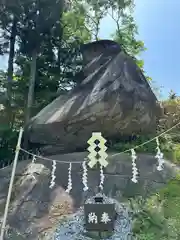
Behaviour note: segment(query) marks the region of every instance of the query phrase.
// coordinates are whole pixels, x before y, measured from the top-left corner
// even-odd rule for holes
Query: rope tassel
[[[68,185],[66,190],[67,194],[68,192],[69,194],[72,189],[72,180],[71,176],[72,170],[72,163],[69,164],[68,173]]]
[[[131,153],[132,165],[132,180],[131,178],[132,182],[136,183],[139,181],[137,179],[138,171],[136,163],[136,159],[137,159],[136,153],[134,149],[131,149]]]
[[[34,155],[33,154],[32,163],[35,163],[36,159],[36,156]]]
[[[56,162],[57,161],[53,160],[52,165],[51,178],[51,180],[49,188],[53,189],[52,188],[54,187],[55,183],[56,175],[55,177],[56,166]]]
[[[104,181],[105,177],[104,174],[103,167],[104,166],[100,165],[100,182],[99,187],[102,191],[103,189]]]
[[[155,158],[159,159],[158,160],[158,164],[157,169],[159,171],[163,170],[163,166],[165,161],[164,160],[164,154],[161,152],[160,145],[158,137],[157,136],[156,141],[157,147],[156,148],[157,152]]]
[[[87,176],[87,170],[88,172],[87,168],[86,161],[83,161],[82,165],[83,169],[83,171],[82,182],[84,186],[83,190],[84,192],[88,190],[88,184],[87,186],[88,181]]]

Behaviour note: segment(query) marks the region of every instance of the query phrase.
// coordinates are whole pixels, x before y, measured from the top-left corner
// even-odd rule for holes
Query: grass
[[[179,232],[180,226],[180,178],[178,175],[177,178],[169,182],[166,187],[161,190],[156,194],[152,196],[139,206],[139,212],[135,215],[133,231],[135,236],[137,240],[179,240],[180,238],[180,230]]]

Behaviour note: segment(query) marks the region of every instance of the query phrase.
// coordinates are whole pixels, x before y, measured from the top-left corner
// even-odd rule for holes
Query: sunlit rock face
[[[29,125],[28,132],[30,142],[48,145],[52,151],[52,144],[57,146],[57,151],[73,152],[86,147],[86,142],[91,136],[92,132],[101,132],[104,137],[110,140],[119,136],[126,136],[134,134],[140,134],[151,133],[156,130],[157,121],[160,113],[160,107],[157,102],[157,100],[146,79],[132,58],[122,51],[120,46],[115,42],[107,40],[96,41],[82,46],[81,49],[84,61],[83,78],[76,87],[66,95],[62,95],[57,98],[36,115],[31,121]]]

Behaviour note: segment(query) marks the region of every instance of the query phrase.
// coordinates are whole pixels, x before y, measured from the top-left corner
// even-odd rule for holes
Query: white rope
[[[31,153],[28,151],[22,148],[20,148],[21,152],[22,150],[23,152],[35,157],[37,159],[38,158],[44,160],[53,162],[51,161],[55,161],[59,163],[70,163],[70,161],[62,161],[49,158],[39,155],[38,155]],[[71,163],[78,163],[79,164],[83,162],[81,161],[74,161]]]
[[[132,148],[126,150],[109,156],[109,158],[116,157],[114,156],[118,156],[124,153],[131,152],[131,149],[135,149],[134,150],[147,144],[153,141],[162,136],[168,132],[175,128],[179,125],[180,125],[180,122],[178,122],[178,123],[174,125],[174,126],[163,132],[157,136],[139,145],[137,145]],[[35,157],[38,158],[48,161],[54,161],[54,159],[46,158],[48,157],[39,156],[28,151],[22,148],[20,148],[21,152],[22,150],[23,152]],[[69,161],[65,161],[55,160],[56,162],[61,163],[70,163]],[[74,161],[71,163],[76,164],[82,164],[83,161]]]
[[[23,131],[22,127],[21,129],[20,127],[18,142],[17,143],[15,156],[14,160],[13,165],[10,182],[9,186],[7,199],[5,209],[3,221],[1,227],[1,231],[0,240],[3,240],[6,224],[8,212],[10,201],[12,190],[15,174],[18,158],[20,149],[23,152],[28,154],[33,157],[32,159],[32,163],[34,163],[35,162],[37,158],[53,162],[51,184],[50,186],[53,187],[55,183],[55,178],[56,162],[61,163],[69,163],[68,176],[68,186],[66,190],[69,193],[72,189],[72,180],[71,175],[72,167],[72,163],[74,164],[75,163],[82,164],[82,161],[72,161],[74,162],[56,160],[45,157],[35,154],[32,153],[20,147]],[[157,150],[156,158],[158,158],[158,165],[157,170],[162,170],[163,162],[164,164],[163,154],[160,149],[159,142],[159,138],[173,129],[180,125],[180,120],[179,122],[167,130],[163,132],[157,136],[143,143],[132,148],[126,150],[119,153],[114,154],[108,157],[110,158],[121,155],[122,154],[131,151],[132,157],[133,170],[133,174],[132,181],[137,182],[137,169],[135,161],[136,157],[135,151],[134,150],[147,144],[155,140],[156,140],[157,146],[156,148]],[[104,178],[103,168],[101,168],[100,171],[100,187],[103,188]],[[86,182],[87,184],[85,177],[86,179],[85,173],[84,174],[84,186],[87,190]],[[85,172],[85,168],[84,171]]]
[[[157,136],[147,141],[146,141],[143,143],[139,145],[137,145],[134,147],[133,148],[134,150],[143,146],[155,140],[157,139],[155,138],[159,138],[167,133],[178,126],[179,124],[180,126],[180,120],[179,122],[167,130],[163,132]],[[121,154],[128,152],[130,152],[132,148],[131,148],[129,149],[128,149],[119,153],[114,154],[109,157],[110,158],[114,157],[115,156],[119,156]]]

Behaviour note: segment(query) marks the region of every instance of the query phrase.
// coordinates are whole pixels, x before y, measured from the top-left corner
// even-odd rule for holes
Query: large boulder
[[[31,121],[28,128],[29,142],[52,145],[57,145],[59,150],[67,152],[76,151],[85,147],[87,141],[91,136],[92,132],[102,132],[103,136],[109,140],[122,136],[128,136],[134,134],[140,134],[151,133],[156,130],[157,121],[160,110],[156,97],[152,91],[146,79],[132,58],[122,51],[120,46],[116,42],[105,40],[95,42],[84,45],[81,48],[83,55],[85,66],[82,73],[83,79],[79,79],[79,84],[67,94],[58,97],[35,116]]]
[[[7,224],[7,232],[5,240],[50,240],[55,239],[51,236],[55,230],[61,223],[64,217],[78,211],[79,207],[83,206],[84,200],[92,196],[98,192],[96,188],[99,184],[99,169],[88,169],[88,185],[89,189],[87,193],[83,193],[82,174],[82,168],[81,164],[72,164],[72,190],[69,195],[66,191],[68,180],[68,168],[69,164],[65,163],[57,164],[55,184],[53,189],[49,188],[51,178],[52,162],[37,158],[37,162],[33,163],[30,161],[21,161],[17,166],[14,185],[13,186]],[[106,196],[114,198],[118,201],[124,201],[131,197],[140,196],[147,197],[166,185],[167,181],[174,177],[180,170],[175,166],[166,161],[164,170],[159,172],[156,168],[157,161],[154,156],[146,155],[138,155],[137,163],[139,172],[138,183],[134,184],[131,180],[132,174],[132,164],[129,157],[126,153],[122,155],[110,156],[109,164],[105,170],[104,192]],[[3,219],[4,211],[11,174],[12,166],[10,166],[0,170],[0,227]],[[64,154],[49,157],[52,159],[64,162],[71,162],[78,161],[83,162],[88,153],[80,153]]]

